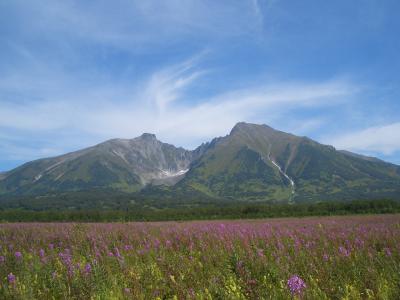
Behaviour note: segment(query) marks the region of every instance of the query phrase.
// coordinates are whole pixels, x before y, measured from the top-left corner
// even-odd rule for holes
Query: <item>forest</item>
[[[238,202],[227,203],[227,202],[206,203],[196,206],[192,206],[158,207],[134,204],[117,209],[113,208],[109,209],[67,209],[57,210],[53,209],[43,210],[38,210],[3,207],[0,210],[0,222],[116,222],[139,221],[175,221],[198,220],[237,219],[251,219],[312,216],[350,215],[361,214],[389,214],[400,213],[400,202],[392,200],[356,200],[348,202],[326,202],[316,203],[282,204]]]

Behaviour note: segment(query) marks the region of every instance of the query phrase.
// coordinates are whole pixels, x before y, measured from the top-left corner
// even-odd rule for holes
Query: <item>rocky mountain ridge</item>
[[[323,145],[306,137],[302,137],[276,130],[266,125],[258,125],[241,122],[235,125],[227,136],[216,138],[191,151],[158,141],[154,134],[145,133],[134,139],[113,139],[91,147],[56,157],[37,160],[25,164],[0,176],[0,195],[41,195],[51,193],[68,192],[97,189],[104,189],[135,193],[154,191],[160,195],[185,197],[194,193],[210,197],[251,201],[316,201],[323,199],[337,199],[383,197],[393,198],[400,193],[400,167],[377,159],[345,151],[337,151],[334,147]]]

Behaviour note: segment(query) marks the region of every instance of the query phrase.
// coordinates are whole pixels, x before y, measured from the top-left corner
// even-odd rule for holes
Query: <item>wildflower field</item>
[[[297,299],[400,299],[400,215],[378,215],[373,216],[333,217],[261,220],[180,222],[128,223],[26,223],[0,224],[0,299]]]

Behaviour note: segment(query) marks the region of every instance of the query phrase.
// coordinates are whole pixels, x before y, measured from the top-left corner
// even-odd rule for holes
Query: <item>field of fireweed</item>
[[[82,224],[74,223],[46,223],[0,224],[0,299],[293,299],[400,299],[400,215],[377,216],[337,217],[243,221],[186,222]]]

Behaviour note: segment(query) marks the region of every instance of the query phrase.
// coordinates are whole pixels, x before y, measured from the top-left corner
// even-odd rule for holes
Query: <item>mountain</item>
[[[235,125],[228,136],[216,138],[192,151],[159,142],[154,134],[144,134],[139,137],[127,140],[119,139],[110,140],[92,147],[53,158],[42,159],[25,164],[0,176],[0,192],[4,195],[40,195],[53,193],[83,191],[101,189],[128,192],[137,197],[164,199],[183,199],[190,202],[193,197],[197,198],[254,201],[290,202],[382,198],[398,198],[400,194],[400,167],[377,159],[345,151],[338,151],[333,147],[320,144],[306,137],[301,137],[273,129],[266,125],[251,124],[242,122]]]
[[[261,200],[285,200],[294,201],[340,199],[386,197],[397,197],[400,192],[400,167],[392,164],[348,152],[337,151],[334,147],[320,144],[306,137],[301,137],[275,130],[269,126],[244,123],[238,123],[228,136],[213,140],[206,152],[196,161],[192,165],[185,178],[176,185],[183,188],[188,186],[202,191],[207,194],[236,199]]]
[[[15,194],[43,194],[51,192],[74,191],[101,188],[107,188],[132,192],[138,191],[147,184],[174,184],[182,178],[195,156],[196,152],[186,150],[158,141],[155,135],[146,133],[141,136],[133,139],[113,139],[89,148],[52,158],[42,159],[27,163],[5,174],[0,183],[0,192]]]

